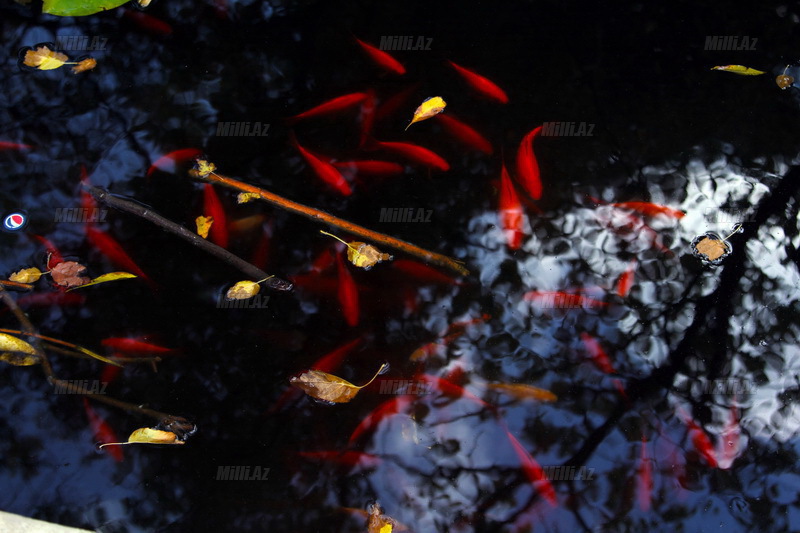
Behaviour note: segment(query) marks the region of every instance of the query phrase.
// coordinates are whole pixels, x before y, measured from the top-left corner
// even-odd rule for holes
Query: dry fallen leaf
[[[76,65],[72,67],[72,72],[76,74],[86,71],[91,70],[95,68],[97,64],[96,60],[90,57],[80,61]]]
[[[159,430],[154,428],[139,428],[131,433],[127,441],[119,443],[106,443],[99,446],[101,448],[108,446],[134,444],[153,444],[176,445],[183,445],[186,441],[179,440],[176,434],[168,431]]]
[[[754,69],[740,65],[726,65],[724,66],[716,66],[711,68],[711,70],[717,70],[729,72],[741,75],[747,75],[752,76],[765,74],[765,72]]]
[[[407,130],[412,124],[432,117],[442,112],[445,108],[447,104],[441,97],[438,96],[434,97],[430,97],[423,101],[421,105],[415,110],[412,120],[405,129]]]
[[[235,284],[227,291],[226,296],[227,300],[238,300],[251,298],[260,292],[260,283],[275,276],[269,276],[266,278],[257,282],[247,281],[249,280],[240,281]]]
[[[491,383],[486,386],[488,389],[512,396],[518,399],[523,400],[530,399],[547,402],[552,402],[557,400],[557,396],[551,392],[547,390],[524,384]]]
[[[205,239],[209,236],[208,235],[209,231],[214,221],[213,217],[206,217],[201,215],[195,219],[198,234]]]
[[[197,159],[193,169],[199,177],[205,178],[216,170],[216,166],[212,162],[205,160],[201,159]]]
[[[39,358],[36,354],[36,350],[28,343],[16,337],[4,333],[0,333],[0,360],[16,366],[29,366],[39,363]]]
[[[23,61],[25,65],[43,70],[50,70],[58,68],[64,65],[70,59],[65,54],[52,51],[46,46],[41,46],[33,50],[28,50],[25,55]]]
[[[379,504],[377,502],[368,506],[369,519],[368,522],[368,533],[392,533],[396,525],[396,521],[387,515],[382,514],[382,510]]]
[[[332,237],[346,245],[348,249],[347,254],[348,260],[353,264],[358,267],[368,270],[377,263],[384,261],[388,261],[394,259],[391,255],[380,252],[376,247],[362,242],[356,241],[348,243],[336,236],[327,232],[320,230],[321,233]]]
[[[237,195],[237,203],[240,204],[246,203],[261,197],[257,194],[253,193],[248,193],[244,192]]]
[[[113,272],[105,274],[93,279],[89,282],[75,287],[71,287],[68,291],[89,286],[116,280],[125,279],[136,278],[137,276],[133,274],[126,272]]]
[[[42,272],[38,268],[32,267],[31,268],[23,269],[19,271],[12,274],[9,278],[10,281],[21,283],[33,283],[39,280],[42,274]]]
[[[50,271],[53,281],[60,286],[69,287],[81,286],[91,282],[90,278],[80,275],[85,272],[86,267],[74,261],[65,261],[54,266]]]
[[[314,398],[327,402],[336,403],[346,403],[353,399],[360,390],[368,385],[387,368],[387,364],[383,364],[373,378],[368,382],[361,386],[357,386],[343,379],[319,370],[308,370],[290,379],[290,384],[295,386]]]
[[[706,256],[709,261],[714,261],[726,255],[728,251],[728,245],[723,240],[706,235],[706,236],[699,240],[694,247],[696,251]]]

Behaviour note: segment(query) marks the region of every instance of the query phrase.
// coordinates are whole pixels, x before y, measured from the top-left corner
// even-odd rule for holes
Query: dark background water
[[[85,239],[82,224],[55,224],[55,209],[79,206],[79,166],[85,165],[94,184],[143,202],[189,228],[202,207],[201,188],[181,173],[144,176],[154,159],[177,148],[202,148],[223,173],[465,261],[472,274],[463,285],[423,284],[386,265],[354,275],[361,288],[362,320],[357,328],[346,327],[327,273],[301,291],[271,294],[266,309],[217,309],[217,295],[242,275],[134,216],[111,211],[104,227],[161,287],[155,294],[144,283],[124,282],[88,289],[83,306],[25,306],[40,332],[96,348],[106,337],[148,334],[185,355],[165,358],[156,373],[144,365],[129,366],[107,392],[115,397],[192,419],[199,430],[183,447],[126,447],[122,463],[97,450],[79,397],[54,394],[38,368],[1,367],[0,509],[99,531],[365,531],[364,520],[340,508],[363,508],[377,498],[386,512],[416,531],[524,531],[529,520],[549,531],[719,530],[792,529],[797,522],[798,338],[798,176],[785,173],[797,161],[798,89],[778,90],[773,77],[797,59],[798,3],[761,3],[742,10],[723,4],[686,2],[595,5],[572,2],[230,2],[221,10],[213,2],[156,1],[146,12],[172,26],[171,35],[157,35],[135,24],[123,8],[79,19],[53,17],[7,1],[0,9],[5,56],[0,79],[0,140],[29,143],[33,150],[0,152],[2,212],[23,208],[32,219],[26,231],[47,236],[67,255],[88,264],[95,275],[114,269]],[[465,399],[419,398],[412,418],[393,417],[357,447],[385,459],[377,469],[353,469],[303,461],[294,451],[343,449],[359,421],[388,397],[368,388],[349,404],[331,407],[304,400],[272,413],[288,379],[325,353],[360,335],[365,341],[348,358],[338,374],[360,384],[385,360],[394,379],[412,376],[408,355],[454,322],[491,314],[433,360],[429,373],[458,360],[468,369],[468,384],[520,381],[553,390],[560,398],[553,404],[500,401],[508,428],[541,465],[574,465],[594,468],[593,480],[554,482],[560,504],[551,510],[530,487],[498,421]],[[409,167],[401,177],[358,184],[354,196],[343,200],[317,181],[289,143],[285,118],[340,94],[374,88],[382,98],[416,85],[407,103],[392,118],[376,124],[375,138],[417,142],[442,154],[453,167],[444,174]],[[541,138],[535,143],[544,185],[540,215],[529,209],[530,226],[523,249],[510,254],[495,225],[501,151],[510,162],[521,136],[547,120],[594,123],[593,137]],[[263,205],[236,205],[234,194],[219,190],[230,219],[264,212],[272,223],[268,271],[283,277],[303,273],[329,242],[313,223]],[[631,296],[605,309],[545,314],[521,300],[524,291],[611,285],[634,257],[640,262]],[[645,200],[686,210],[683,221],[657,220],[653,224],[675,255],[667,258],[639,235],[610,230],[598,219],[611,211],[585,202],[588,194],[609,201]],[[69,35],[107,38],[107,50],[91,52],[98,69],[74,77],[66,69],[33,73],[17,66],[19,49]],[[495,146],[494,156],[479,155],[450,140],[433,121],[401,133],[418,101],[434,94],[446,98],[449,112],[477,127]],[[709,468],[696,452],[679,410],[687,410],[716,443],[733,404],[739,406],[742,449],[730,470]],[[358,157],[358,124],[352,113],[296,126],[301,144],[338,158]],[[721,210],[753,215],[722,268],[706,268],[690,253],[690,240],[708,230],[726,234],[733,222],[714,216]],[[394,52],[409,72],[401,78],[380,72],[353,44],[352,34],[377,45],[384,34],[431,37],[431,50]],[[43,262],[43,249],[23,234],[1,234],[3,274]],[[477,98],[445,64],[446,58],[476,70],[505,88],[511,103],[501,106]],[[588,363],[579,333],[590,332],[606,347],[632,400],[621,401],[611,380]],[[646,512],[637,501],[636,472],[643,435],[654,467],[653,506]],[[63,379],[97,379],[100,365],[53,355],[54,371]],[[380,209],[410,206],[434,211],[429,224],[381,223]],[[216,481],[219,465],[257,465],[270,469],[267,481]],[[226,120],[269,123],[267,137],[217,137],[217,124]],[[757,39],[754,51],[704,51],[706,37],[733,34]],[[121,436],[153,422],[97,404],[95,408]],[[759,386],[747,396],[703,394],[705,384],[733,377]],[[768,71],[766,76],[741,77],[708,69],[736,63]],[[258,235],[235,237],[230,250],[248,258]],[[403,290],[412,292],[416,306],[403,305]],[[7,312],[1,326],[17,327]]]

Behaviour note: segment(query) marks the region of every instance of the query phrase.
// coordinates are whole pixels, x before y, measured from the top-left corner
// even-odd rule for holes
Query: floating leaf
[[[290,379],[290,383],[314,398],[328,402],[337,403],[346,403],[353,399],[356,395],[358,391],[372,383],[376,377],[384,371],[387,365],[383,364],[373,378],[368,382],[361,386],[357,386],[343,379],[319,370],[308,370]]]
[[[726,241],[733,235],[742,230],[742,224],[736,224],[731,233],[726,238],[722,238],[717,234],[709,231],[705,234],[697,237],[692,241],[691,246],[694,255],[698,257],[705,262],[715,265],[720,264],[724,258],[732,252],[732,245]]]
[[[740,65],[726,65],[724,66],[716,66],[711,68],[711,70],[717,70],[729,72],[736,74],[752,76],[765,74],[765,72]]]
[[[431,118],[444,110],[447,104],[441,97],[437,96],[435,97],[430,97],[423,101],[421,105],[415,110],[412,120],[406,128],[406,130],[414,123]]]
[[[71,287],[68,291],[75,289],[89,286],[112,281],[123,279],[127,279],[136,278],[137,276],[133,274],[127,272],[123,272],[113,272],[101,275],[87,283],[76,287]]]
[[[209,231],[214,221],[213,217],[207,217],[200,215],[195,220],[198,235],[206,239],[208,236]]]
[[[38,268],[32,267],[31,268],[23,269],[19,271],[12,274],[9,278],[10,281],[22,283],[33,283],[39,280],[42,274],[42,272]]]
[[[240,204],[247,203],[261,197],[257,194],[244,192],[237,195],[237,203]]]
[[[34,348],[28,343],[16,337],[4,333],[0,333],[0,360],[4,361],[15,366],[30,366],[39,363],[39,358]]]
[[[159,430],[154,428],[139,428],[131,433],[127,442],[121,443],[104,443],[98,447],[101,448],[108,446],[132,444],[152,444],[175,445],[182,445],[186,442],[179,439],[176,434],[168,431]]]
[[[380,505],[376,502],[368,507],[369,518],[368,521],[368,533],[392,533],[397,524],[395,520],[388,516],[383,514]]]
[[[42,70],[50,70],[59,68],[65,64],[69,58],[63,53],[52,51],[46,46],[40,46],[33,50],[28,50],[25,54],[23,61],[25,65]]]
[[[94,69],[97,64],[96,60],[90,57],[80,61],[76,65],[72,67],[72,72],[75,74]]]
[[[121,6],[129,0],[44,0],[43,13],[59,16],[84,16],[115,8]]]
[[[51,270],[50,273],[55,283],[61,286],[68,287],[73,287],[85,285],[91,282],[90,278],[80,275],[85,272],[86,267],[74,261],[67,261],[56,264]]]
[[[787,75],[783,74],[776,77],[776,84],[783,90],[784,90],[792,86],[794,82],[794,77]]]
[[[193,168],[200,177],[205,178],[216,170],[216,166],[212,162],[205,160],[201,159],[197,159],[195,164]]]
[[[268,277],[256,282],[246,280],[237,282],[227,292],[225,297],[229,300],[239,300],[251,298],[260,292],[260,283],[275,276],[268,276]]]
[[[377,263],[394,259],[391,255],[380,252],[376,247],[362,242],[356,241],[348,243],[336,236],[327,232],[320,230],[321,233],[332,237],[340,241],[348,247],[347,254],[348,260],[356,266],[368,270]]]
[[[551,392],[547,390],[524,384],[489,383],[486,387],[491,390],[512,396],[521,400],[531,399],[539,401],[552,402],[557,400],[557,396]]]

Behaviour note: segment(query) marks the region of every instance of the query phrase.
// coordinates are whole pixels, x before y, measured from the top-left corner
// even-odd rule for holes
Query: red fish
[[[435,117],[442,126],[445,131],[458,140],[472,149],[482,152],[488,155],[493,154],[493,148],[490,142],[483,136],[474,129],[466,124],[452,117],[445,114],[440,114]]]
[[[86,296],[75,292],[69,292],[55,291],[53,292],[38,292],[20,297],[17,301],[18,305],[23,308],[34,307],[41,307],[60,306],[58,307],[83,305],[86,300]]]
[[[95,440],[102,444],[120,442],[116,434],[109,424],[101,417],[96,413],[89,403],[89,402],[84,396],[83,400],[84,408],[92,430]],[[121,446],[110,446],[102,448],[118,462],[123,461],[123,454]]]
[[[618,233],[620,233],[624,230],[636,235],[641,234],[646,234],[649,238],[650,245],[655,247],[664,254],[670,257],[674,256],[673,252],[662,244],[660,234],[647,225],[640,216],[629,213],[622,213],[623,224],[618,224],[615,217],[608,218],[604,216],[597,217],[608,227]]]
[[[359,308],[358,289],[340,254],[337,255],[338,289],[338,299],[341,306],[346,323],[351,327],[356,326],[359,320]]]
[[[684,212],[666,206],[645,202],[632,201],[628,202],[614,203],[610,205],[617,207],[627,209],[652,217],[659,215],[666,215],[670,217],[680,219],[685,216]]]
[[[353,161],[343,161],[331,163],[339,170],[345,172],[349,171],[358,174],[367,174],[381,176],[386,176],[402,174],[404,170],[403,166],[397,163],[377,160],[355,160]]]
[[[25,144],[11,142],[5,141],[0,141],[0,151],[18,150],[22,150],[33,149],[33,146]]]
[[[435,269],[424,264],[409,260],[403,259],[396,259],[391,264],[392,268],[396,269],[407,275],[411,276],[425,283],[453,284],[458,285],[463,284],[455,278],[444,274]]]
[[[632,260],[626,270],[619,277],[617,281],[617,294],[621,297],[627,297],[632,287],[634,280],[634,275],[637,265],[637,260]]]
[[[319,158],[301,146],[292,133],[291,140],[293,145],[299,151],[306,162],[320,179],[338,191],[341,195],[348,196],[352,194],[352,189],[340,172],[331,164]]]
[[[454,398],[465,398],[496,414],[496,407],[486,402],[466,389],[447,380],[430,374],[420,374],[417,378],[429,384],[442,395]]]
[[[252,253],[250,263],[263,270],[267,266],[268,262],[271,238],[272,234],[272,219],[269,222],[262,225],[262,233],[256,246]]]
[[[416,83],[394,94],[385,100],[378,108],[375,117],[377,121],[393,115],[402,107],[404,107],[411,96],[417,92],[420,86],[420,83]]]
[[[542,187],[539,168],[533,148],[533,141],[535,136],[540,133],[542,127],[538,126],[526,134],[521,141],[518,149],[516,162],[517,174],[523,186],[530,196],[536,200],[541,199]]]
[[[227,217],[221,202],[213,185],[204,182],[203,187],[203,215],[213,217],[213,223],[209,231],[210,240],[215,244],[223,248],[227,248],[229,240],[227,221]]]
[[[86,229],[87,238],[90,244],[97,249],[111,261],[114,265],[143,279],[154,288],[154,283],[150,279],[124,250],[116,240],[105,232],[94,228],[93,225],[88,225]]]
[[[543,469],[511,433],[506,429],[506,433],[511,444],[522,464],[523,473],[536,489],[553,507],[557,506],[557,497],[554,487],[546,477]]]
[[[501,170],[500,195],[499,193],[500,216],[501,225],[505,234],[507,245],[511,251],[519,249],[522,243],[523,233],[523,208],[516,190],[506,169],[505,164],[503,164]]]
[[[393,142],[385,142],[375,141],[374,145],[389,152],[393,153],[406,158],[416,163],[443,171],[449,170],[450,166],[444,159],[432,151],[420,146],[409,143]]]
[[[647,441],[646,437],[642,435],[641,444],[640,461],[637,470],[637,493],[639,506],[641,510],[646,512],[650,510],[651,505],[653,485],[652,472],[652,465],[647,455],[646,449]]]
[[[458,65],[452,61],[448,61],[451,67],[455,69],[475,91],[484,96],[503,104],[508,103],[509,99],[505,92],[493,82],[485,77]]]
[[[85,210],[88,213],[94,213],[97,208],[97,204],[93,196],[88,191],[88,189],[91,185],[85,165],[81,164],[80,169],[80,182],[81,184],[80,201],[81,208]]]
[[[310,118],[314,118],[340,112],[356,106],[361,103],[369,97],[368,92],[358,92],[356,93],[351,93],[340,96],[327,101],[290,118],[290,123]]]
[[[101,345],[126,354],[136,356],[136,355],[171,354],[176,354],[178,350],[157,345],[141,340],[141,338],[117,337],[110,337],[101,341]]]
[[[706,434],[686,412],[681,409],[678,411],[681,413],[685,423],[689,429],[689,435],[694,446],[700,455],[704,457],[710,466],[715,468],[719,466],[714,453],[713,447],[709,438]]]
[[[101,374],[100,379],[101,383],[109,384],[116,380],[122,370],[122,368],[118,366],[110,365],[105,365]]]
[[[364,434],[375,429],[379,423],[388,417],[405,411],[409,407],[416,396],[410,395],[399,395],[384,402],[377,407],[364,418],[354,430],[349,439],[348,444],[353,445]]]
[[[462,335],[462,333],[454,333],[428,343],[414,350],[409,358],[410,361],[418,362],[422,362],[426,361],[432,357],[444,353],[444,349],[455,339]]]
[[[401,63],[385,52],[356,38],[355,39],[358,44],[370,58],[372,61],[383,69],[398,75],[402,75],[406,73],[406,69]]]
[[[381,463],[381,458],[371,454],[355,451],[347,451],[325,451],[303,452],[297,452],[297,455],[310,460],[334,463],[343,466],[351,468],[375,468]]]
[[[366,92],[367,96],[363,101],[361,105],[359,117],[361,125],[360,132],[359,146],[362,148],[367,141],[371,133],[375,118],[377,103],[375,92],[371,89]]]
[[[45,249],[49,256],[47,267],[49,269],[65,260],[59,250],[53,245],[53,243],[46,238],[42,236],[34,234],[28,234],[29,237],[40,243]]]
[[[173,151],[158,158],[148,169],[146,175],[148,180],[156,170],[168,173],[176,173],[178,164],[184,164],[202,155],[201,150],[193,148],[186,148]]]
[[[739,453],[740,443],[740,431],[738,419],[738,411],[735,405],[730,408],[729,418],[724,427],[720,436],[719,445],[719,449],[717,455],[719,468],[724,469],[730,468]]]
[[[173,33],[173,29],[169,24],[157,18],[143,12],[134,10],[126,9],[123,13],[131,22],[140,29],[157,36],[167,36]]]
[[[609,357],[598,341],[586,332],[582,332],[580,335],[586,349],[591,356],[594,364],[603,372],[607,374],[615,374],[616,372]],[[627,401],[628,398],[621,381],[614,377],[613,382],[622,397]]]
[[[537,306],[544,309],[552,308],[567,309],[608,307],[608,303],[593,299],[583,295],[563,292],[559,291],[529,291],[524,294],[523,298],[528,301],[532,301]]]

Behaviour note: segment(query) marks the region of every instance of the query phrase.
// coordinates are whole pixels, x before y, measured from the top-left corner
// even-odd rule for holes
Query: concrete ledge
[[[91,531],[64,526],[9,513],[0,510],[0,532],[17,533],[92,533]]]

